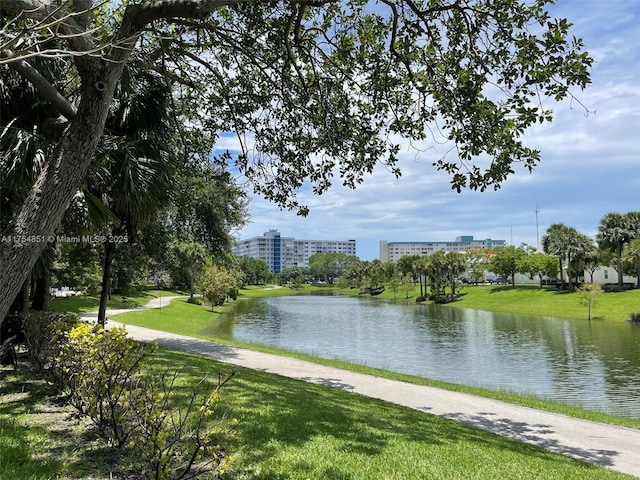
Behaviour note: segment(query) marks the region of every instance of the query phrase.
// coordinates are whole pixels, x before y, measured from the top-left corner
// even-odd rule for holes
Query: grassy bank
[[[552,453],[445,419],[344,391],[315,385],[254,370],[239,368],[237,374],[223,391],[221,412],[241,422],[232,436],[222,441],[222,445],[236,458],[225,479],[340,479],[365,480],[426,478],[447,480],[494,479],[620,480],[632,477]],[[117,460],[118,454],[96,438],[90,426],[74,418],[71,411],[46,397],[46,382],[34,382],[22,372],[2,369],[3,382],[0,388],[0,478],[33,479],[65,478],[86,479],[109,478],[110,472],[118,473]],[[178,369],[185,376],[180,386],[195,385],[206,371],[214,382],[218,371],[228,371],[231,367],[212,360],[180,353],[160,350],[152,365],[158,375],[168,369]]]
[[[133,325],[175,333],[281,355],[285,355],[306,360],[325,365],[396,380],[479,395],[529,407],[564,414],[578,418],[634,428],[640,428],[640,421],[581,409],[575,407],[558,404],[537,398],[524,396],[508,392],[498,392],[469,386],[459,385],[347,363],[335,360],[324,359],[262,346],[251,345],[229,340],[230,334],[229,327],[220,319],[220,313],[233,306],[218,307],[212,312],[210,307],[193,305],[186,302],[186,299],[176,299],[168,306],[161,309],[144,310],[117,315],[114,319],[125,324]],[[283,294],[288,293],[283,289],[267,291],[269,295]],[[258,293],[257,289],[250,292]]]
[[[546,287],[540,288],[536,285],[517,285],[513,287],[509,285],[458,285],[456,289],[457,301],[447,304],[447,307],[469,308],[489,311],[587,320],[588,316],[587,307],[581,304],[579,292],[559,291],[553,287]],[[626,291],[603,293],[599,296],[596,304],[592,306],[591,315],[594,320],[621,321],[627,321],[631,313],[640,311],[640,288]],[[407,299],[404,291],[396,291],[395,300],[399,302],[414,302],[419,295],[419,288],[415,287],[409,294]],[[375,298],[394,300],[394,293],[388,289],[383,293]],[[354,289],[342,289],[338,292],[347,295],[357,295],[358,291]]]
[[[580,292],[560,292],[553,288],[540,288],[530,285],[518,285],[514,287],[501,285],[499,286],[464,286],[460,291],[460,300],[449,306],[486,310],[496,312],[504,312],[533,315],[548,316],[561,318],[588,319],[587,307],[580,304]],[[640,311],[640,289],[635,289],[622,292],[601,293],[596,304],[592,306],[591,317],[596,320],[617,321],[627,321],[631,313]]]
[[[634,428],[640,428],[640,421],[586,410],[507,392],[499,392],[416,377],[338,361],[318,358],[292,352],[284,352],[271,348],[230,341],[229,325],[225,325],[220,318],[220,313],[232,307],[234,303],[219,307],[200,306],[186,303],[186,298],[176,299],[168,306],[161,309],[143,310],[119,315],[113,319],[126,324],[135,325],[229,344],[252,349],[309,360],[321,364],[402,381],[469,393],[543,410],[569,415],[578,418]],[[514,289],[508,286],[467,286],[460,290],[461,300],[447,306],[452,308],[461,307],[530,314],[536,314],[572,318],[575,313],[585,309],[578,304],[577,294],[559,294],[552,290],[541,290],[534,286],[518,286]],[[329,292],[334,290],[327,286],[306,286],[299,289],[268,287],[250,287],[241,289],[238,302],[248,298]],[[632,307],[636,301],[640,307],[640,290],[619,293],[603,294],[600,306],[620,302],[619,311]],[[68,307],[77,306],[76,312],[81,313],[85,308],[89,311],[97,309],[99,299],[94,297],[77,297],[65,301]],[[173,296],[179,293],[160,291],[146,292],[147,300],[159,296]],[[338,291],[344,294],[357,295],[356,289]],[[408,300],[413,303],[420,291],[416,290]],[[388,291],[376,298],[388,298],[392,293]],[[615,319],[608,315],[607,319],[622,321],[622,315]],[[139,299],[144,304],[144,298]]]

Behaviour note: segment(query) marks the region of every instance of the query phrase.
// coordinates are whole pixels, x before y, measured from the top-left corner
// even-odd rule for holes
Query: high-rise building
[[[494,240],[490,239],[476,240],[471,236],[458,236],[455,241],[407,242],[389,242],[385,240],[380,240],[380,260],[384,262],[389,261],[396,261],[403,256],[412,255],[429,255],[437,251],[450,251],[463,252],[471,250],[484,249],[494,249],[506,247],[506,240]]]
[[[328,252],[341,253],[351,256],[356,256],[356,240],[301,240],[290,237],[282,237],[278,229],[271,229],[262,236],[255,237],[240,241],[234,248],[234,254],[238,256],[247,256],[263,260],[268,264],[271,271],[278,273],[285,268],[296,266],[303,267],[309,267],[309,257],[316,253],[324,253]]]

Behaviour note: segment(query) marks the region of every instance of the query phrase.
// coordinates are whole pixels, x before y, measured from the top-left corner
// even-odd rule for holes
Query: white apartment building
[[[285,268],[296,266],[303,267],[309,267],[309,257],[316,253],[343,253],[350,256],[356,256],[356,240],[302,240],[291,237],[282,237],[277,229],[271,229],[262,236],[255,237],[240,241],[234,248],[234,254],[238,256],[247,256],[263,260],[268,264],[271,271],[278,273]]]
[[[506,241],[489,239],[479,240],[474,239],[473,236],[459,236],[453,241],[409,242],[391,242],[384,240],[380,240],[380,260],[383,262],[391,261],[395,262],[403,256],[412,255],[429,255],[437,251],[452,251],[463,252],[471,250],[484,249],[494,249],[506,247]]]

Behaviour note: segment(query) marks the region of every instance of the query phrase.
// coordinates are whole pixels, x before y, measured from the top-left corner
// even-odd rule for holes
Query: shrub
[[[202,300],[196,297],[189,297],[189,300],[188,298],[187,303],[193,304],[201,306],[204,304]]]
[[[22,330],[24,335],[24,343],[28,350],[29,357],[38,369],[42,371],[47,369],[52,366],[53,360],[56,350],[56,338],[61,332],[68,331],[79,323],[78,318],[76,314],[71,313],[31,311],[25,314],[21,315]]]
[[[147,354],[155,349],[155,345],[148,346],[128,338],[124,327],[105,330],[102,326],[83,323],[71,329],[61,340],[59,353],[55,367],[55,372],[59,385],[68,393],[70,403],[81,413],[90,417],[112,444],[119,447],[123,446],[131,432],[126,420],[128,412],[121,400],[130,386],[135,374],[139,371],[140,364]]]
[[[236,301],[239,294],[239,292],[238,288],[234,287],[230,288],[228,295],[232,300]]]
[[[162,375],[158,381],[152,377],[143,377],[132,392],[128,404],[131,411],[130,420],[135,424],[127,446],[131,452],[132,468],[139,477],[156,479],[165,478],[175,479],[195,478],[205,473],[212,473],[217,477],[229,464],[229,458],[219,444],[222,437],[237,424],[236,420],[227,421],[224,417],[210,425],[209,417],[214,413],[218,402],[220,389],[233,375],[226,376],[210,395],[202,396],[199,391],[205,378],[193,389],[187,405],[181,409],[176,409],[171,400],[178,373]]]
[[[228,462],[227,454],[219,445],[221,437],[237,422],[223,418],[213,421],[211,416],[216,408],[220,389],[233,375],[219,378],[218,385],[209,396],[199,394],[204,380],[192,389],[189,401],[183,408],[174,404],[177,373],[163,375],[158,379],[141,371],[143,360],[156,349],[155,345],[144,345],[127,337],[124,327],[107,330],[100,326],[81,323],[56,337],[59,350],[54,369],[58,383],[69,395],[70,402],[80,413],[89,417],[111,444],[130,451],[130,464],[127,469],[136,474],[136,478],[171,479],[195,478],[205,473],[221,474]]]
[[[640,312],[634,312],[636,313],[631,313],[628,320],[634,323],[640,323]]]

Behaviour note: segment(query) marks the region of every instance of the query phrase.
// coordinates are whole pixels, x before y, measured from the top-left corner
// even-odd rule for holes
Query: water
[[[345,361],[455,383],[532,395],[589,409],[640,419],[640,326],[625,322],[569,320],[434,306],[396,304],[378,299],[334,296],[297,296],[264,298],[239,302],[235,311],[223,318],[215,333],[240,341],[291,350],[320,357]]]

